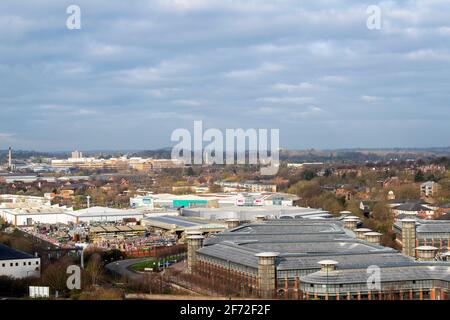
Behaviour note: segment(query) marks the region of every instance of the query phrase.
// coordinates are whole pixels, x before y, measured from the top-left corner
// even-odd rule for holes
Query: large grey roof
[[[319,261],[324,260],[333,260],[338,262],[338,269],[353,269],[366,268],[372,265],[376,265],[380,267],[407,266],[415,265],[414,260],[399,253],[395,252],[367,252],[363,254],[357,253],[347,253],[310,256],[292,257],[281,257],[278,266],[279,270],[306,269],[320,269]]]
[[[306,208],[290,206],[285,206],[275,205],[273,206],[225,206],[218,208],[183,208],[181,212],[182,216],[192,216],[220,220],[224,219],[237,218],[241,220],[253,220],[258,215],[262,215],[275,218],[302,218],[331,217],[330,212],[320,209]]]
[[[381,268],[380,271],[380,281],[383,282],[406,281],[421,280],[437,280],[450,281],[450,265],[438,264],[424,264],[417,263],[413,266],[398,268],[399,267]],[[339,268],[335,271],[326,272],[320,271],[299,277],[301,282],[319,284],[335,284],[358,283],[366,283],[369,277],[372,273],[368,273],[366,269],[354,270],[340,270]]]
[[[320,268],[319,261],[326,259],[334,260],[339,262],[339,267],[343,269],[349,268],[354,269],[366,267],[375,264],[381,267],[386,266],[405,266],[414,265],[415,262],[410,258],[399,253],[392,249],[378,246],[364,252],[353,252],[349,251],[333,252],[317,252],[303,251],[299,250],[295,252],[280,252],[279,256],[276,261],[278,270],[307,270]],[[244,265],[255,268],[258,266],[258,260],[254,254],[267,251],[278,251],[278,249],[283,249],[280,243],[258,247],[251,244],[238,244],[230,242],[222,242],[222,243],[204,247],[196,251],[201,254]]]
[[[245,243],[240,246],[261,251],[274,251],[284,253],[318,254],[331,254],[340,252],[353,253],[362,253],[376,251],[383,247],[375,246],[363,241],[353,240],[348,241],[344,240],[334,240],[330,241],[318,241],[290,242],[275,241],[268,242],[260,241]]]
[[[2,244],[0,244],[0,260],[9,260],[28,259],[33,258],[35,257],[27,253],[14,249]]]
[[[291,241],[295,242],[316,241],[331,241],[337,239],[346,239],[352,237],[352,232],[342,228],[342,222],[335,219],[314,220],[294,219],[290,220],[276,220],[259,223],[254,223],[243,225],[228,231],[212,235],[205,241],[205,245],[209,245],[226,241],[238,241],[257,240],[266,242],[271,241]]]
[[[189,220],[185,218],[177,216],[155,216],[151,217],[146,217],[145,220],[150,221],[154,221],[167,224],[173,224],[177,226],[184,227],[191,227],[204,225],[208,223],[208,222],[199,221],[195,221]]]
[[[430,220],[416,219],[416,232],[419,233],[449,233],[449,237],[450,235],[450,221],[444,220]],[[394,223],[394,227],[399,230],[402,230],[402,223],[401,221],[397,221]]]
[[[338,260],[340,268],[355,268],[366,267],[373,264],[386,266],[401,265],[410,265],[414,263],[410,258],[400,254],[396,250],[361,240],[355,238],[353,233],[342,227],[342,222],[337,219],[313,220],[294,219],[293,221],[284,221],[276,220],[249,224],[224,232],[212,235],[205,241],[205,246],[198,251],[200,254],[257,268],[258,259],[253,255],[262,252],[271,251],[280,252],[277,261],[277,269],[283,270],[320,269],[318,261],[325,259]]]
[[[394,207],[394,209],[404,211],[410,211],[414,212],[423,211],[430,211],[431,209],[424,206],[419,203],[413,202],[415,203],[408,203],[402,204],[398,206]]]

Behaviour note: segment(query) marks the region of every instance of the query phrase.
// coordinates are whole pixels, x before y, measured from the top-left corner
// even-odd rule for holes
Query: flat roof
[[[11,260],[28,259],[35,258],[33,255],[14,249],[3,244],[0,244],[0,260]]]

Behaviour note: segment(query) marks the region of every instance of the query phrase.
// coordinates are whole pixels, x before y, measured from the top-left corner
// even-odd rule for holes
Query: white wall
[[[52,224],[61,223],[66,224],[69,222],[75,222],[77,219],[73,216],[65,213],[31,214],[19,214],[15,215],[7,211],[0,210],[0,215],[11,224],[15,224],[19,226],[22,225],[27,225],[27,220],[28,218],[32,219],[32,224],[39,223],[45,223]],[[17,223],[15,223],[15,217],[17,217]]]
[[[143,213],[136,214],[130,215],[108,215],[88,216],[79,216],[79,222],[112,222],[121,221],[125,218],[134,218],[138,221],[139,221],[144,218],[143,217]]]
[[[31,258],[29,259],[7,260],[0,260],[0,276],[10,276],[15,278],[38,277],[40,276],[40,258]]]

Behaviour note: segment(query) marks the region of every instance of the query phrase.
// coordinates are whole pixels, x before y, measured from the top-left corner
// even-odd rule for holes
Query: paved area
[[[143,276],[143,274],[133,271],[131,268],[132,265],[148,260],[150,258],[138,258],[134,259],[129,259],[118,261],[113,262],[108,264],[105,266],[107,269],[124,277],[126,277],[132,280],[140,280]]]

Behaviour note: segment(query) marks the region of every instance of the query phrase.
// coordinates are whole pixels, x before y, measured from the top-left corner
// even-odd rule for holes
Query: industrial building
[[[101,222],[120,222],[124,220],[129,218],[136,219],[137,222],[144,218],[144,212],[142,211],[131,209],[119,209],[104,207],[95,206],[88,208],[71,212],[70,215],[74,217],[77,224],[82,222],[86,223]]]
[[[176,234],[180,238],[190,231],[197,231],[201,234],[207,234],[221,232],[227,228],[227,224],[222,223],[218,223],[196,219],[189,218],[178,216],[173,216],[166,215],[162,216],[148,216],[141,221],[141,224],[151,231],[160,232],[167,234]]]
[[[92,207],[76,211],[68,207],[56,205],[27,205],[20,203],[12,204],[8,203],[0,204],[0,217],[4,218],[7,222],[16,226],[32,225],[37,223],[44,224],[55,224],[84,223],[107,222],[119,222],[131,218],[138,221],[145,217],[145,211],[130,209],[117,209],[105,207]]]
[[[439,261],[427,247],[418,248],[419,254],[417,259],[387,247],[380,246],[381,234],[367,229],[357,228],[360,223],[356,217],[347,217],[323,219],[282,219],[262,221],[241,225],[218,234],[212,234],[204,240],[200,235],[188,236],[188,251],[196,250],[188,255],[188,270],[202,277],[216,281],[229,282],[232,289],[238,292],[265,298],[279,297],[293,299],[371,299],[447,299],[450,282],[450,263],[443,260]],[[369,270],[380,270],[381,278],[372,285]]]
[[[244,192],[242,193],[215,193],[195,194],[185,195],[163,194],[150,194],[143,196],[138,196],[130,199],[130,206],[134,208],[142,207],[151,209],[158,208],[219,208],[236,206],[247,207],[255,206],[259,207],[264,206],[279,206],[286,207],[293,206],[298,197],[295,195],[282,193],[262,192],[254,192],[252,193]]]
[[[450,221],[446,220],[429,220],[414,218],[406,218],[401,220],[397,220],[393,225],[393,229],[396,235],[396,240],[402,245],[404,254],[417,257],[418,253],[416,248],[423,246],[428,246],[435,247],[437,254],[444,254],[450,250]]]
[[[289,206],[227,206],[229,207],[217,208],[184,208],[180,210],[181,215],[188,217],[195,217],[213,220],[218,220],[237,219],[241,221],[252,221],[258,218],[267,219],[282,219],[305,218],[329,218],[333,216],[327,211],[319,209],[308,208]]]
[[[89,233],[90,239],[94,242],[100,239],[110,238],[125,239],[132,237],[142,236],[146,233],[145,227],[140,225],[124,226],[102,225],[97,226],[89,227]]]
[[[15,278],[40,277],[40,269],[41,265],[40,258],[31,255],[14,249],[0,243],[0,276],[5,276]]]
[[[68,208],[64,206],[54,205],[35,205],[29,206],[18,204],[13,205],[0,206],[0,216],[7,221],[7,222],[16,226],[31,225],[38,223],[53,224],[59,224],[57,223],[67,224],[71,222],[76,222],[76,217],[72,215],[74,211],[72,208]]]

